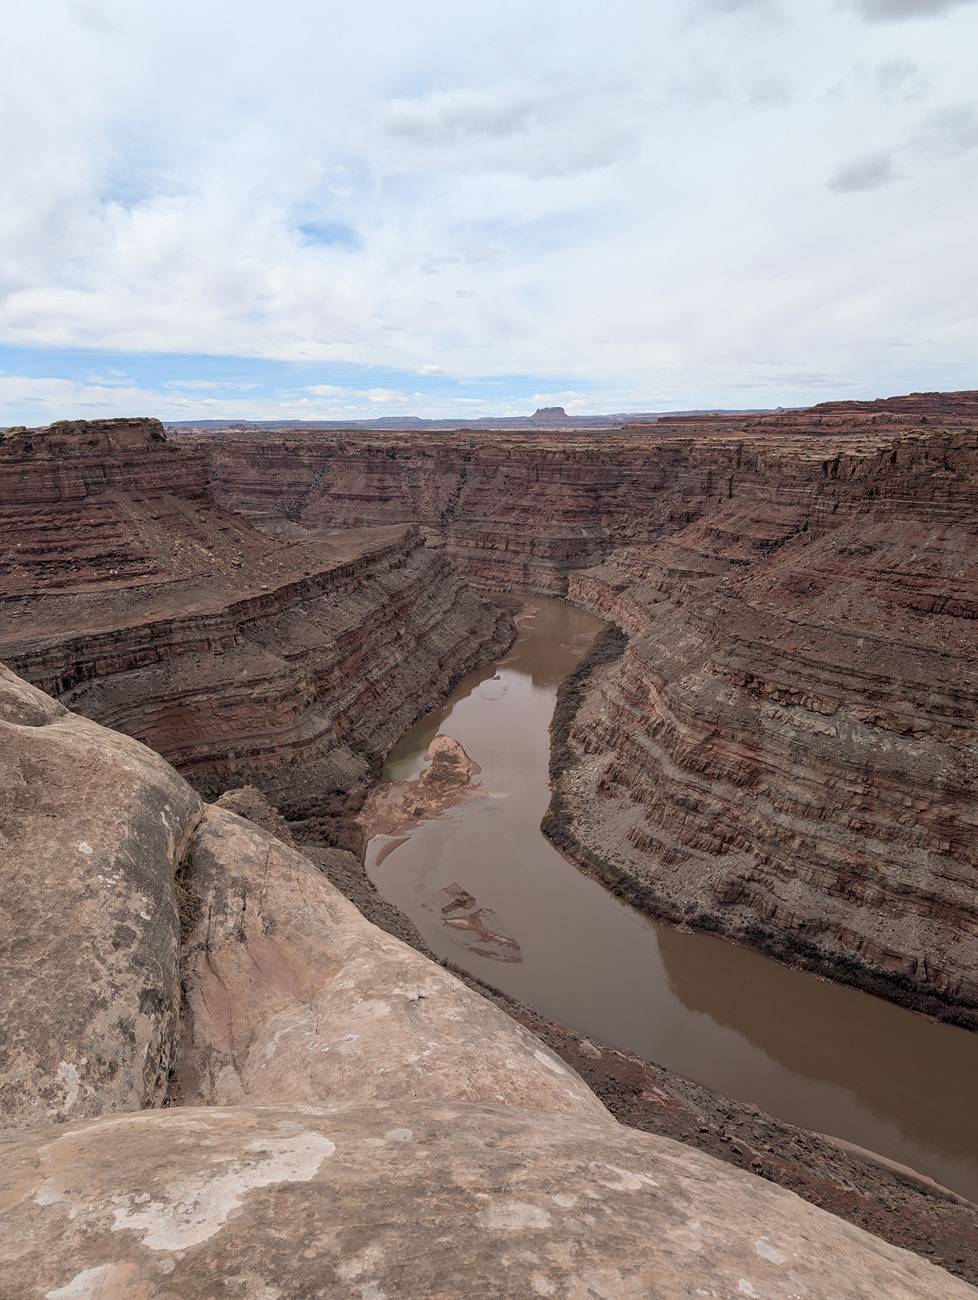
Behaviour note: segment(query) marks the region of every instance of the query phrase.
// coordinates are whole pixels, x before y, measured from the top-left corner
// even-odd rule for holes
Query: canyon
[[[125,1122],[153,1162],[182,1123],[220,1145],[214,1117],[233,1106],[236,1127],[221,1158],[238,1165],[278,1141],[251,1103],[330,1108],[352,1080],[377,1082],[348,1102],[509,1107],[517,1118],[473,1111],[470,1130],[535,1144],[525,1109],[560,1111],[570,1095],[541,1085],[567,1066],[528,1061],[524,1093],[482,1087],[485,1060],[505,1058],[514,1026],[475,994],[430,1029],[428,1044],[489,1043],[462,1080],[434,1064],[417,1083],[409,1042],[386,1069],[379,1041],[351,1053],[330,1038],[328,1067],[308,1054],[328,1023],[351,1033],[350,989],[373,1007],[392,985],[390,940],[355,938],[337,954],[338,933],[360,924],[329,879],[363,905],[361,809],[397,739],[472,670],[501,656],[514,638],[513,614],[529,594],[561,596],[613,626],[558,691],[546,833],[581,869],[650,917],[717,935],[967,1029],[978,1027],[975,715],[978,696],[978,393],[932,394],[747,416],[690,416],[626,428],[426,431],[166,430],[154,420],[72,422],[7,432],[0,444],[0,659],[27,685],[9,688],[41,733],[66,727],[87,739],[63,761],[50,806],[29,834],[48,833],[58,805],[111,806],[114,777],[72,798],[70,777],[106,745],[145,744],[121,769],[143,768],[156,837],[128,831],[97,878],[143,898],[148,920],[98,916],[90,855],[43,859],[55,893],[82,884],[78,914],[93,917],[68,971],[39,990],[23,947],[12,947],[28,1015],[13,1041],[23,1044],[40,1021],[53,1039],[11,1066],[9,1124],[81,1121],[71,1178],[86,1179],[105,1152],[101,1115],[154,1116]],[[569,1085],[583,1122],[627,1143],[577,1075]],[[21,762],[3,811],[13,819],[43,770],[34,756]],[[327,1120],[289,1111],[274,1130],[315,1146]],[[575,1038],[504,998],[499,1004],[553,1045]],[[103,1193],[120,1203],[139,1165],[117,1164]],[[566,1127],[548,1130],[549,1169],[571,1158]],[[80,1024],[92,1025],[85,1068],[64,1047]],[[684,1145],[703,1183],[729,1170]],[[959,1215],[947,1239],[966,1240],[973,1211],[936,1196]],[[18,1169],[37,1166],[39,1146],[12,1138]],[[145,1270],[129,1256],[111,1265],[113,1286]],[[107,832],[61,826],[58,835],[92,846]],[[262,920],[272,862],[280,862],[281,890]],[[105,1200],[90,1216],[93,1242],[103,1241]],[[49,914],[42,950],[64,956]],[[63,982],[80,986],[69,1006],[54,1006]],[[900,1241],[901,1207],[879,1235]],[[949,1252],[945,1262],[965,1274],[975,1261]],[[427,962],[417,985],[448,976]],[[584,1069],[579,1037],[563,1058]],[[350,1114],[360,1141],[370,1117]],[[139,1005],[137,982],[156,994]],[[931,1294],[918,1279],[904,1293]]]
[[[465,677],[443,704],[408,731],[389,756],[382,779],[359,816],[370,833],[363,864],[380,894],[410,920],[427,948],[444,961],[610,1051],[623,1050],[806,1129],[851,1141],[916,1170],[972,1199],[978,1198],[978,1134],[973,1085],[978,1075],[978,1035],[912,1013],[832,981],[818,979],[709,934],[654,923],[577,869],[540,831],[549,800],[550,724],[556,696],[603,626],[592,615],[555,598],[535,598],[518,617],[518,638],[502,659]]]
[[[6,984],[0,1057],[0,1287],[9,1300],[219,1296],[540,1295],[630,1297],[689,1293],[863,1297],[878,1289],[906,1300],[973,1296],[969,1285],[773,1185],[675,1142],[619,1125],[576,1074],[533,1035],[432,962],[368,923],[308,857],[260,824],[280,817],[256,792],[238,795],[253,817],[202,800],[162,758],[138,742],[81,717],[5,669],[0,671],[4,846],[0,954]]]
[[[252,437],[231,433],[187,440],[188,451],[211,454],[213,495],[223,505],[274,531],[417,525],[475,589],[564,595],[628,633],[623,655],[590,675],[563,749],[547,831],[612,888],[658,917],[716,931],[787,960],[962,1025],[978,1026],[978,911],[975,904],[976,732],[978,629],[978,393],[930,394],[742,418],[687,418],[619,431],[380,436],[366,433]]]
[[[13,670],[87,716],[138,738],[166,757],[208,798],[248,783],[259,785],[290,819],[326,827],[367,789],[375,762],[422,709],[440,699],[453,681],[482,657],[507,644],[511,631],[507,615],[477,599],[414,525],[336,530],[299,538],[272,536],[213,500],[206,454],[168,444],[157,421],[130,421],[55,427],[27,437],[10,436],[0,448],[0,525],[4,535],[1,657]]]

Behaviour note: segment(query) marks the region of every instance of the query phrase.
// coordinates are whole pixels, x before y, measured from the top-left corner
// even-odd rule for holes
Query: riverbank
[[[753,919],[738,928],[715,910],[704,910],[686,901],[682,906],[669,895],[581,842],[579,828],[588,824],[589,801],[572,798],[573,772],[582,764],[582,755],[572,742],[573,730],[590,680],[622,658],[629,636],[615,624],[610,624],[572,674],[559,686],[551,730],[551,800],[540,828],[569,861],[631,907],[657,921],[685,930],[714,934],[782,964],[886,1000],[919,1015],[972,1031],[977,1028],[974,1012],[938,995],[901,970],[884,971],[867,966],[856,954],[828,950],[819,941],[797,933],[777,931]]]

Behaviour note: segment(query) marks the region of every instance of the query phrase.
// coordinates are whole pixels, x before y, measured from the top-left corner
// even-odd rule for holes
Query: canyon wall
[[[842,403],[757,418],[683,418],[622,430],[576,433],[559,431],[416,433],[310,432],[254,434],[229,431],[181,439],[181,444],[209,453],[214,495],[224,506],[273,526],[353,527],[412,522],[437,533],[471,583],[493,589],[509,586],[563,595],[569,572],[592,565],[622,544],[656,540],[736,499],[743,508],[734,529],[746,534],[741,560],[782,539],[786,524],[768,525],[767,514],[792,515],[796,529],[831,527],[847,511],[887,497],[914,501],[925,495],[934,514],[944,493],[947,512],[966,512],[974,497],[971,471],[953,463],[967,454],[967,433],[978,422],[978,394],[922,394],[878,403]]]
[[[0,652],[20,674],[77,710],[152,744],[208,796],[244,782],[259,786],[307,837],[335,838],[396,736],[461,674],[507,642],[509,619],[470,589],[562,593],[627,629],[628,649],[581,688],[548,831],[575,855],[651,913],[711,929],[962,1024],[978,1025],[978,919],[975,906],[976,710],[978,695],[978,393],[844,403],[745,419],[692,417],[612,432],[234,434],[164,439],[155,421],[103,422],[10,433],[0,447]]]
[[[0,446],[0,524],[4,537],[0,579],[0,652],[13,669],[82,714],[142,740],[174,764],[207,796],[246,782],[262,788],[291,820],[311,822],[321,834],[332,835],[333,817],[365,791],[378,760],[416,716],[440,700],[459,676],[506,646],[512,632],[508,616],[471,593],[439,549],[428,548],[415,525],[335,530],[295,537],[268,534],[212,499],[206,453],[167,443],[155,421],[104,421],[85,428],[52,426],[52,435],[17,433]]]
[[[722,932],[789,960],[967,1025],[978,1025],[978,856],[975,849],[978,670],[978,393],[912,395],[874,403],[842,403],[745,419],[689,418],[605,433],[392,434],[217,436],[210,442],[215,496],[228,506],[283,527],[408,523],[421,525],[475,586],[563,594],[626,628],[631,640],[620,662],[602,667],[583,694],[548,831],[616,888],[656,915]]]
[[[555,838],[642,906],[661,916],[719,931],[802,965],[964,1025],[978,1027],[978,766],[978,513],[978,447],[973,433],[838,462],[838,474],[800,511],[789,493],[748,507],[734,500],[651,546],[623,548],[604,563],[571,576],[569,597],[620,623],[631,635],[621,659],[596,671],[572,727],[551,821]]]
[[[528,1032],[421,955],[370,925],[299,850],[225,807],[208,806],[155,752],[76,715],[0,666],[0,760],[3,764],[0,979],[17,993],[0,1006],[0,1285],[8,1300],[138,1296],[161,1300],[245,1296],[499,1296],[797,1295],[836,1300],[882,1293],[897,1300],[963,1300],[975,1290],[943,1270],[807,1204],[785,1190],[665,1138],[620,1127],[575,1073]]]

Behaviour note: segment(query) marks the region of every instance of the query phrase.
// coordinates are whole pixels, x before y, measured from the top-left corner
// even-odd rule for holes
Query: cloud
[[[915,143],[923,147],[932,154],[952,158],[978,148],[978,105],[971,103],[957,103],[943,106],[932,111],[921,122],[915,137]]]
[[[883,22],[940,17],[945,15],[958,8],[976,3],[976,0],[850,0],[850,4],[865,20]]]
[[[411,399],[411,395],[402,391],[383,388],[376,388],[366,391],[366,400],[372,404],[407,406]]]
[[[978,203],[970,124],[975,6],[914,30],[913,50],[836,0],[813,6],[713,0],[688,22],[695,0],[614,0],[610,8],[540,0],[532,6],[370,0],[351,7],[285,4],[273,25],[262,6],[188,0],[137,6],[122,0],[44,0],[5,11],[0,173],[12,202],[0,205],[0,342],[17,348],[27,382],[69,377],[60,349],[94,354],[69,374],[75,388],[48,388],[46,416],[61,402],[172,411],[337,415],[402,408],[366,397],[373,388],[451,411],[459,400],[505,404],[547,391],[603,393],[598,409],[729,404],[731,388],[749,405],[754,360],[782,381],[757,386],[761,404],[794,404],[816,394],[805,373],[837,376],[850,390],[922,387],[932,361],[978,356],[968,215]],[[0,393],[0,422],[34,398],[10,380]],[[915,68],[945,105],[917,101]],[[193,387],[225,381],[215,357],[235,364],[231,387]],[[910,348],[882,347],[896,319]],[[304,371],[271,377],[271,363]],[[163,374],[161,358],[184,354]]]
[[[876,152],[854,159],[838,168],[830,177],[827,185],[834,191],[847,193],[873,190],[889,184],[899,178],[895,168],[892,155],[887,152]]]
[[[418,96],[389,100],[379,117],[379,129],[402,147],[414,150],[421,165],[434,165],[448,157],[464,172],[502,171],[531,177],[564,176],[600,169],[629,154],[634,146],[636,133],[614,112],[624,89],[619,81],[596,76],[585,81],[563,75],[521,84],[508,83],[430,91]]]
[[[916,62],[904,55],[879,63],[873,70],[874,79],[882,95],[888,99],[898,98],[905,100],[914,99],[923,94],[926,83]]]
[[[781,78],[769,75],[755,77],[748,88],[748,97],[750,102],[757,105],[770,107],[781,106],[791,103],[793,96],[789,85]]]
[[[562,97],[558,94],[525,86],[510,86],[495,90],[477,89],[441,90],[411,99],[395,99],[388,104],[382,122],[384,129],[394,135],[427,143],[433,143],[470,137],[497,137],[526,132],[539,120],[550,115]]]
[[[694,16],[702,17],[744,14],[756,16],[768,19],[780,17],[783,11],[777,0],[699,0],[694,9]]]

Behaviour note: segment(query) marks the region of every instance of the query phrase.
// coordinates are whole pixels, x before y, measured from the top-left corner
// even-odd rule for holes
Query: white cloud
[[[925,116],[916,135],[916,142],[935,155],[953,158],[978,148],[978,103],[958,103],[945,105],[932,111]]]
[[[877,86],[886,98],[917,99],[925,92],[926,84],[915,61],[905,56],[899,56],[881,62],[873,69]]]
[[[833,173],[829,181],[829,188],[842,192],[854,192],[872,190],[891,183],[899,177],[890,152],[880,151],[859,157],[844,164]]]
[[[767,19],[778,18],[783,14],[778,0],[700,0],[693,8],[694,15],[700,17],[734,15],[758,16]]]
[[[377,405],[390,405],[405,406],[411,401],[411,395],[398,390],[379,388],[367,390],[365,395],[369,403]]]
[[[977,0],[850,0],[851,6],[869,21],[891,22],[944,16],[960,6],[974,4]]]
[[[336,361],[403,370],[407,378],[377,385],[379,397],[313,390],[291,400],[382,409],[414,401],[412,376],[532,374],[541,387],[584,381],[611,408],[671,395],[681,406],[718,401],[752,376],[766,396],[773,375],[779,400],[805,400],[804,374],[831,375],[844,385],[919,384],[932,361],[968,362],[978,351],[973,294],[976,173],[968,162],[978,7],[862,0],[859,12],[834,0],[798,7],[743,0],[709,0],[709,21],[688,22],[689,4],[610,0],[606,6],[391,0],[336,7],[282,0],[270,22],[265,6],[183,0],[37,0],[4,13],[5,70],[0,82],[0,170],[10,202],[0,205],[0,343]],[[69,400],[137,403],[146,396],[105,375]],[[902,9],[945,11],[944,21],[915,24],[912,62],[902,25],[863,21]],[[241,401],[184,381],[164,389],[174,401]],[[887,340],[898,319],[916,371],[895,368]],[[940,86],[945,107],[922,101],[927,86]]]

